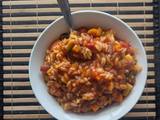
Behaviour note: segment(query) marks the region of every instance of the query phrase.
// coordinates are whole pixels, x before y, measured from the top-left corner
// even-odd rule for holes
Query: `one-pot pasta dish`
[[[41,67],[41,71],[44,77],[45,82],[48,88],[48,92],[52,95],[63,108],[65,110],[75,112],[95,112],[103,108],[115,103],[120,103],[129,95],[133,88],[134,84],[136,80],[136,75],[141,71],[141,67],[137,63],[136,57],[135,56],[136,52],[135,48],[132,47],[130,43],[125,40],[121,40],[115,36],[114,30],[110,29],[103,29],[99,27],[92,28],[80,28],[70,33],[69,36],[62,35],[55,41],[50,45],[46,52],[43,65]]]

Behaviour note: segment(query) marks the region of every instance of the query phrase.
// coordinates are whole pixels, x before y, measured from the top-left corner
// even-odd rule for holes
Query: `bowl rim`
[[[145,64],[147,65],[146,68],[145,74],[146,73],[144,76],[145,80],[144,79],[145,83],[144,86],[142,86],[140,93],[136,100],[133,101],[135,102],[129,105],[131,106],[127,106],[127,110],[126,108],[125,111],[116,118],[114,119],[118,120],[119,119],[129,112],[136,104],[141,96],[144,90],[146,84],[147,76],[148,68],[148,64],[146,52],[142,43],[140,39],[132,28],[126,23],[119,18],[115,16],[108,13],[96,10],[77,10],[79,11],[75,11],[71,13],[73,15],[79,13],[87,13],[85,12],[92,13],[96,13],[111,17],[112,18],[116,20],[128,28],[139,42],[140,45],[143,53],[144,53]],[[36,45],[40,39],[47,30],[48,29],[52,26],[57,22],[62,19],[63,19],[63,16],[62,16],[58,18],[48,25],[43,31],[44,32],[41,32],[39,36],[36,40],[32,49],[31,54],[30,52],[29,65],[29,79],[31,86],[32,89],[35,96],[38,101],[48,113],[57,119],[62,120],[63,120],[63,117],[59,118],[51,113],[43,103],[43,100],[40,100],[38,94],[37,96],[36,91],[32,82],[31,77],[31,62],[33,57],[33,53],[36,46]],[[68,120],[72,120],[67,118],[66,118]]]

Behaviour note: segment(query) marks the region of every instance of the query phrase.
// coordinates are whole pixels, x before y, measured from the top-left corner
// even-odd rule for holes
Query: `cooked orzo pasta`
[[[62,36],[51,44],[46,52],[44,63],[41,67],[41,70],[44,76],[44,79],[48,87],[49,92],[58,102],[64,109],[64,110],[76,112],[95,112],[105,107],[114,103],[120,103],[128,96],[132,89],[134,84],[137,73],[140,72],[141,68],[137,63],[135,55],[135,49],[131,46],[129,42],[122,40],[118,39],[115,35],[114,30],[110,29],[105,30],[99,27],[97,28],[81,28],[73,32],[67,37]]]

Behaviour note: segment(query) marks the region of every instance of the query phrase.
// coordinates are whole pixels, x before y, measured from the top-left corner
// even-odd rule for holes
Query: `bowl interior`
[[[65,112],[59,105],[52,96],[48,94],[47,88],[44,82],[42,75],[40,71],[40,66],[42,65],[47,47],[55,40],[59,37],[59,35],[67,31],[68,31],[67,26],[65,23],[64,19],[62,17],[58,19],[51,24],[45,29],[36,42],[33,48],[30,59],[29,70],[29,75],[32,87],[33,90],[36,96],[40,103],[49,113],[55,117],[60,120],[90,120],[88,119],[97,120],[105,120],[118,119],[128,112],[135,104],[141,95],[142,92],[144,88],[146,79],[147,71],[147,63],[145,51],[140,40],[132,29],[126,24],[120,20],[106,13],[101,12],[97,11],[91,11],[87,10],[89,11],[82,11],[74,12],[73,15],[73,19],[75,28],[81,27],[83,26],[92,27],[99,26],[106,29],[111,28],[116,32],[116,36],[121,39],[130,41],[130,42],[134,48],[135,47],[138,51],[136,55],[138,62],[143,68],[143,70],[137,76],[135,85],[130,95],[119,105],[113,105],[110,107],[106,108],[99,112],[93,113],[95,114],[89,113],[83,114],[77,114],[69,112]]]

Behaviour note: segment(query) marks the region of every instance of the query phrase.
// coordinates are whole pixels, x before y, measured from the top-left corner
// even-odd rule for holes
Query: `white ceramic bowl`
[[[136,55],[138,62],[143,68],[143,70],[137,76],[135,85],[132,91],[128,97],[119,105],[113,105],[110,107],[104,109],[99,112],[93,113],[77,114],[69,112],[65,112],[55,99],[48,93],[46,85],[44,82],[42,75],[40,71],[40,66],[42,65],[47,47],[63,33],[67,31],[67,26],[64,21],[63,17],[61,17],[56,20],[47,27],[41,34],[35,44],[32,50],[30,58],[29,69],[29,75],[32,88],[35,95],[42,106],[53,116],[59,120],[112,120],[116,120],[122,117],[123,116],[132,109],[132,108],[136,103],[140,97],[143,91],[145,85],[147,73],[147,61],[145,51],[140,39],[139,39],[134,31],[125,23],[119,19],[109,14],[103,12],[90,10],[83,10],[85,11],[81,11],[73,12],[72,14],[75,28],[85,26],[91,27],[95,26],[99,26],[103,28],[111,28],[116,32],[116,36],[117,36],[121,39],[129,40],[133,47],[137,48],[138,52]]]

